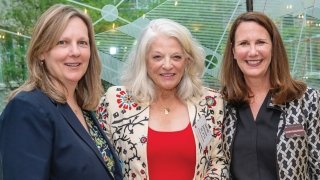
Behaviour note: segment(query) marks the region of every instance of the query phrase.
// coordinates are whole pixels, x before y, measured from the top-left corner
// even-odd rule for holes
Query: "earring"
[[[40,60],[40,64],[43,65],[44,63],[44,59],[42,60]]]

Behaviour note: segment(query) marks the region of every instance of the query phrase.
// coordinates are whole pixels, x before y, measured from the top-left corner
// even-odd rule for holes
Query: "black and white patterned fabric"
[[[282,105],[273,105],[270,99],[269,107],[281,109],[282,112],[280,118],[277,135],[277,162],[278,180],[320,180],[320,92],[309,87],[301,98]],[[233,139],[236,131],[236,109],[228,104],[225,107],[225,113],[223,129],[223,150],[229,164],[232,156],[231,151]],[[291,125],[302,125],[305,132],[305,136],[286,137],[284,129]]]

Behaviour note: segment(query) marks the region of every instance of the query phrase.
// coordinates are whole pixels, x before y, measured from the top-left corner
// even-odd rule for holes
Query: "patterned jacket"
[[[140,104],[134,101],[129,93],[121,86],[115,86],[110,88],[109,88],[101,100],[101,102],[97,112],[99,120],[108,137],[111,139],[120,158],[123,164],[123,172],[126,179],[148,180],[148,167],[147,154],[148,134],[149,104]],[[225,160],[222,151],[222,143],[221,132],[223,116],[223,102],[220,94],[207,88],[205,94],[202,99],[195,104],[190,102],[187,103],[190,120],[194,134],[196,130],[195,125],[198,120],[203,116],[211,132],[210,141],[205,147],[202,147],[195,134],[196,154],[196,162],[194,179],[198,180],[203,179],[225,179],[220,176],[224,176],[226,169]]]
[[[280,120],[277,133],[277,162],[278,180],[320,180],[320,92],[313,89],[308,88],[301,98],[282,105],[276,105],[272,103],[270,98],[268,105],[269,107],[281,110]],[[228,162],[230,163],[232,156],[231,152],[233,140],[236,130],[236,109],[228,105],[226,106],[223,133],[223,148]],[[287,128],[291,125],[302,125],[303,129],[302,133],[300,132],[295,135],[293,134],[290,138],[290,132]]]

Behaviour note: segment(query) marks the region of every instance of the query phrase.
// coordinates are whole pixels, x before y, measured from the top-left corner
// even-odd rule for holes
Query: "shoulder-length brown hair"
[[[282,104],[297,98],[301,97],[306,89],[306,84],[301,81],[295,80],[291,77],[288,57],[280,34],[276,26],[271,19],[264,14],[259,12],[247,12],[238,16],[232,25],[230,31],[226,46],[223,57],[220,76],[222,88],[222,94],[227,101],[234,104],[243,103],[248,103],[250,98],[249,93],[251,92],[250,88],[246,85],[243,74],[234,59],[233,49],[235,42],[235,34],[238,27],[242,22],[255,22],[265,28],[269,34],[272,42],[272,56],[270,66],[270,83],[273,103]]]
[[[82,109],[91,110],[95,110],[98,104],[103,91],[100,78],[101,68],[101,64],[96,46],[91,18],[83,12],[69,5],[57,4],[52,6],[41,15],[34,27],[27,53],[28,77],[25,83],[20,87],[11,93],[9,99],[13,98],[18,93],[22,91],[30,91],[37,88],[41,90],[54,100],[61,103],[66,103],[66,98],[65,94],[57,89],[53,82],[54,80],[59,81],[52,76],[41,62],[40,57],[41,54],[48,51],[54,47],[62,34],[71,18],[76,17],[81,18],[88,28],[88,34],[91,53],[88,68],[85,74],[78,83],[76,90],[76,96],[78,103]],[[59,83],[64,87],[65,87],[61,82]]]

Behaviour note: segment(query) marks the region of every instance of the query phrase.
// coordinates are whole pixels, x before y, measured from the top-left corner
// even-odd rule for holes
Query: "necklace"
[[[169,107],[167,107],[163,106],[160,102],[161,107],[163,108],[165,116],[166,114],[167,116],[170,112],[171,111]]]
[[[170,110],[171,109],[167,107],[166,109],[164,106],[164,114],[167,115],[169,114]]]

